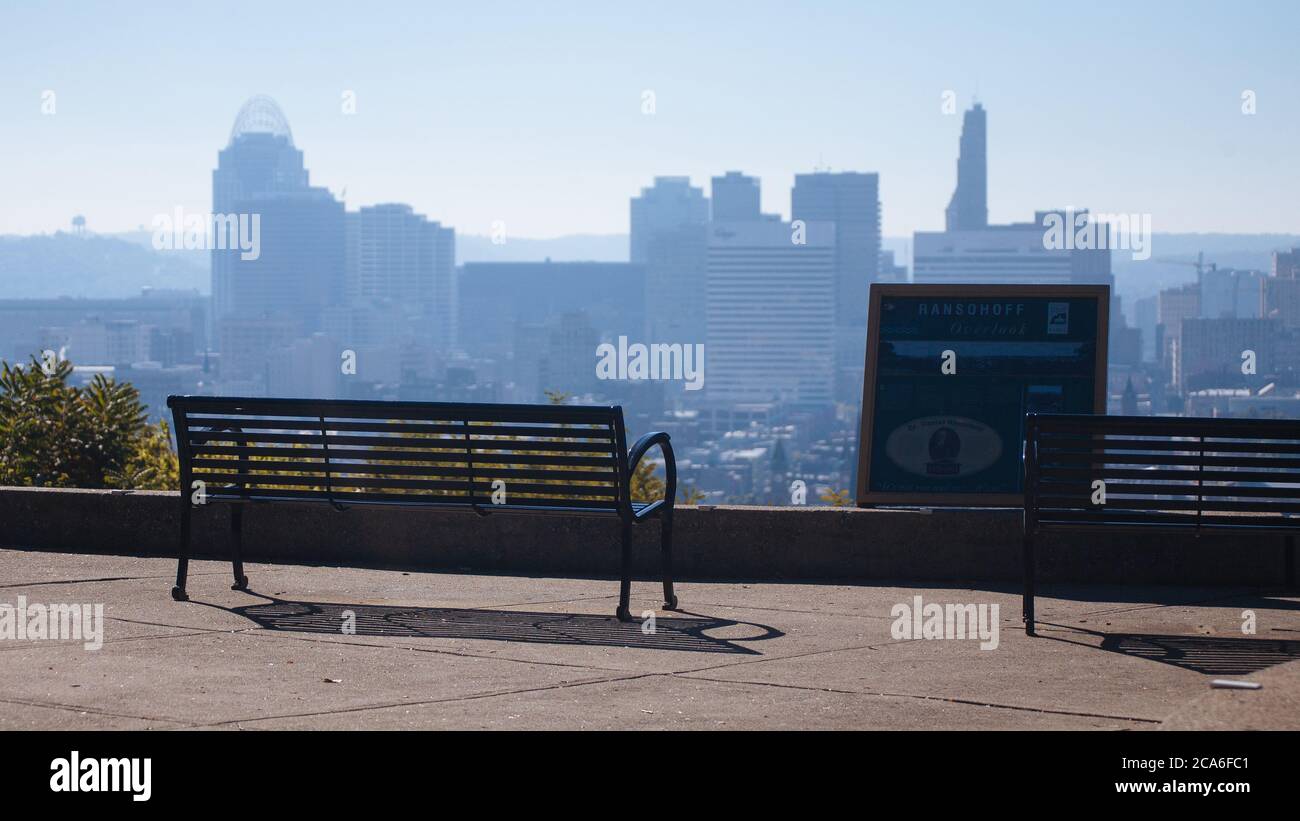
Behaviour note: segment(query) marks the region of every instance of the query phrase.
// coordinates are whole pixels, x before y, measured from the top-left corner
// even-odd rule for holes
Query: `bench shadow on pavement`
[[[268,630],[356,636],[469,639],[555,645],[619,647],[724,654],[763,655],[745,644],[781,637],[785,633],[767,625],[705,616],[685,618],[656,611],[653,633],[643,629],[642,621],[620,622],[613,616],[556,612],[368,605],[282,600],[248,590],[249,594],[268,600],[264,603],[223,609],[243,617]],[[741,627],[742,636],[723,638],[708,635],[709,631]],[[354,619],[355,631],[343,632],[349,616]]]
[[[1206,675],[1245,675],[1300,658],[1300,641],[1296,640],[1130,633],[1108,633],[1080,628],[1076,625],[1050,625],[1056,627],[1101,638],[1099,649],[1171,665]],[[1097,645],[1068,638],[1062,635],[1039,633],[1044,638],[1092,647]],[[1038,622],[1044,627],[1050,623]]]

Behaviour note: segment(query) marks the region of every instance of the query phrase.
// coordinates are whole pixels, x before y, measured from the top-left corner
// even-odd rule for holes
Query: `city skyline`
[[[989,144],[989,222],[1010,223],[1037,209],[1073,206],[1153,214],[1157,232],[1294,232],[1297,210],[1285,194],[1300,182],[1300,167],[1275,162],[1288,154],[1286,135],[1300,130],[1299,81],[1289,65],[1285,36],[1298,12],[1286,4],[1258,4],[1258,16],[1199,5],[1124,9],[1124,28],[1107,12],[1081,20],[1055,10],[1028,8],[994,26],[975,10],[943,5],[948,25],[929,33],[935,61],[900,51],[926,29],[923,12],[840,7],[796,13],[763,4],[741,18],[725,8],[682,8],[682,15],[613,11],[593,5],[563,18],[518,6],[406,19],[395,36],[386,29],[407,7],[390,7],[371,28],[305,18],[300,7],[264,9],[257,29],[243,30],[229,9],[193,10],[190,20],[210,37],[168,36],[167,21],[88,7],[64,20],[69,35],[51,43],[52,12],[29,7],[8,12],[14,44],[0,59],[0,99],[10,112],[3,140],[24,163],[0,163],[0,235],[64,230],[75,213],[101,234],[132,230],[177,207],[204,212],[211,165],[239,105],[255,93],[268,93],[282,105],[318,184],[343,197],[349,209],[398,201],[466,234],[487,235],[498,220],[517,238],[627,232],[626,200],[659,175],[687,175],[695,186],[731,169],[763,180],[762,210],[790,218],[788,193],[797,174],[823,169],[880,174],[883,235],[940,229],[956,181],[953,155],[964,112],[977,97],[993,115]],[[185,77],[186,92],[159,99],[146,91],[159,76]],[[317,46],[288,63],[276,42],[286,36]],[[127,57],[134,44],[161,39],[148,65]],[[780,43],[813,37],[825,48],[780,51]],[[442,50],[420,50],[436,31]],[[1255,114],[1243,114],[1245,92],[1252,92]],[[705,39],[723,24],[735,37]],[[53,91],[54,113],[43,113],[46,91]],[[356,114],[342,113],[350,91]]]

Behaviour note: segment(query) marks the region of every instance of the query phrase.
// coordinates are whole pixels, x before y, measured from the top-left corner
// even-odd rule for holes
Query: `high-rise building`
[[[260,225],[260,248],[256,259],[242,259],[240,249],[213,250],[213,273],[222,272],[223,292],[214,302],[218,325],[226,317],[288,316],[300,321],[307,332],[318,330],[321,312],[326,306],[342,304],[345,299],[345,206],[323,188],[310,188],[299,191],[254,194],[232,202],[237,213],[257,215]]]
[[[656,177],[652,187],[645,188],[630,202],[631,242],[631,262],[644,264],[644,332],[648,341],[666,343],[697,343],[703,340],[705,331],[704,298],[709,201],[700,188],[693,187],[687,177]]]
[[[705,225],[709,220],[709,202],[700,188],[692,186],[688,177],[672,176],[655,177],[653,186],[643,188],[638,196],[631,199],[630,208],[630,251],[629,260],[635,264],[646,261],[648,244],[654,233],[667,229],[672,230],[684,225]]]
[[[1201,317],[1200,289],[1196,283],[1189,283],[1182,286],[1163,290],[1159,292],[1157,300],[1157,334],[1159,347],[1156,352],[1159,362],[1168,368],[1176,368],[1179,356],[1179,344],[1184,320]],[[1176,376],[1171,382],[1178,384]]]
[[[649,342],[693,344],[703,342],[706,334],[705,294],[708,224],[686,224],[673,229],[656,231],[647,242],[645,264],[645,333]]]
[[[986,113],[978,102],[964,116],[958,163],[958,183],[946,212],[946,231],[914,233],[913,283],[1042,284],[1102,284],[1114,287],[1110,254],[1111,229],[1107,223],[1093,223],[1087,210],[1062,209],[1035,212],[1034,222],[989,225],[987,209],[987,144]],[[1052,226],[1059,228],[1059,244],[1053,236]],[[1086,241],[1076,242],[1076,234],[1085,234]]]
[[[1200,286],[1201,296],[1201,316],[1208,318],[1257,318],[1261,317],[1262,293],[1264,275],[1258,271],[1211,268],[1203,273]]]
[[[455,265],[455,231],[412,211],[411,206],[402,204],[382,204],[363,208],[347,215],[347,294],[350,302],[357,303],[372,300],[391,300],[426,321],[431,343],[435,349],[447,351],[455,345],[458,316]]]
[[[219,334],[224,320],[284,315],[300,322],[307,331],[316,327],[322,307],[342,302],[344,282],[344,208],[326,189],[310,187],[301,151],[294,146],[291,132],[281,109],[269,98],[260,96],[250,99],[239,111],[226,148],[219,152],[217,168],[213,171],[213,214],[246,216],[249,226],[257,225],[257,255],[252,257],[239,247],[215,248],[212,252],[213,313]]]
[[[881,212],[878,174],[855,172],[797,174],[791,197],[793,219],[808,222],[832,222],[835,226],[836,323],[841,326],[865,327],[869,284],[879,280],[881,249]]]
[[[1073,213],[1086,219],[1087,212],[1037,211],[1033,222],[991,226],[978,229],[938,232],[915,232],[914,237],[913,282],[922,283],[1046,284],[1104,284],[1113,286],[1109,240],[1105,240],[1103,247],[1082,248],[1074,247],[1048,248],[1045,238],[1049,216]],[[1097,231],[1108,231],[1102,224]]]
[[[539,363],[539,385],[543,391],[556,391],[581,396],[595,391],[599,385],[596,376],[597,347],[599,342],[599,336],[585,312],[573,311],[562,314],[549,330],[546,353]]]
[[[1273,252],[1271,275],[1262,282],[1262,316],[1276,319],[1287,329],[1300,329],[1300,248],[1293,248],[1288,252]]]
[[[987,193],[987,123],[986,112],[978,102],[964,114],[957,166],[957,185],[946,211],[946,230],[950,232],[982,229],[988,226]]]
[[[710,229],[706,293],[707,332],[704,398],[710,403],[783,403],[796,406],[827,406],[832,403],[835,314],[835,228],[831,223],[809,222],[804,227],[803,244],[792,242],[792,225],[774,220],[715,222]]]
[[[1294,247],[1287,251],[1275,251],[1272,255],[1271,273],[1273,277],[1288,279],[1300,279],[1300,247]]]
[[[716,176],[711,179],[712,213],[712,221],[737,221],[761,219],[761,186],[758,178],[748,176],[738,171],[728,171],[722,176]]]
[[[891,250],[882,250],[880,258],[879,271],[876,282],[892,284],[904,284],[910,281],[908,268],[904,265],[897,262],[895,252]]]

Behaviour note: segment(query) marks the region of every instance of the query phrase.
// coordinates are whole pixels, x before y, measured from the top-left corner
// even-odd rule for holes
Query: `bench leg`
[[[188,601],[186,590],[191,533],[191,508],[190,501],[182,488],[181,499],[182,507],[180,529],[180,537],[178,545],[178,564],[175,584],[171,591],[172,598],[177,601]]]
[[[1023,616],[1026,635],[1035,636],[1035,615],[1034,611],[1035,581],[1034,546],[1032,533],[1024,535],[1023,546],[1024,576],[1023,607]]]
[[[243,570],[242,557],[242,506],[234,503],[231,507],[231,529],[233,582],[231,590],[247,590],[248,584],[248,579]]]
[[[621,574],[619,604],[616,613],[617,617],[620,621],[627,622],[634,621],[629,609],[630,599],[631,577],[631,521],[623,521],[621,526],[622,532]]]
[[[1297,575],[1296,571],[1297,555],[1296,538],[1294,534],[1288,534],[1286,538],[1285,561],[1285,569],[1286,583],[1288,590],[1293,591],[1297,589]]]
[[[674,592],[673,583],[672,560],[672,539],[673,517],[671,507],[661,518],[662,575],[664,598],[664,610],[677,610],[678,602]]]

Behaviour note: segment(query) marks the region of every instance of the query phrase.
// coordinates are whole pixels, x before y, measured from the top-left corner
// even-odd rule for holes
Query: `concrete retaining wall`
[[[679,578],[955,581],[1020,581],[1021,519],[1019,510],[893,510],[719,506],[714,508],[681,507],[676,513],[675,564]],[[566,576],[616,576],[618,569],[618,521],[611,519],[495,513],[483,518],[471,512],[365,508],[337,512],[326,505],[246,505],[245,560],[386,567],[422,570],[464,570]],[[1266,585],[1282,583],[1284,575],[1283,539],[1279,536],[1202,538],[1119,534],[1096,537],[1069,534],[1042,539],[1038,553],[1041,580],[1077,582]],[[156,556],[175,555],[180,507],[177,493],[41,489],[0,487],[0,546],[59,551]],[[195,556],[225,559],[229,542],[229,506],[218,504],[194,511]],[[657,574],[659,524],[652,522],[636,528],[636,571],[649,579]]]

